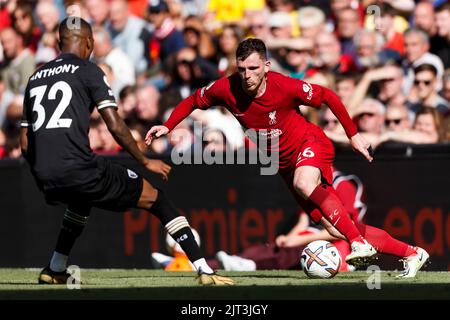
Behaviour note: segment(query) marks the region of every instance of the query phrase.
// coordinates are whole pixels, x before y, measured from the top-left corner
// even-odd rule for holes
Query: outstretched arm
[[[171,114],[169,118],[163,125],[159,126],[153,126],[147,133],[145,139],[146,144],[149,146],[154,138],[158,138],[168,133],[187,117],[188,117],[195,108],[195,99],[194,94],[184,100],[175,107]]]
[[[114,139],[118,142],[120,146],[128,152],[142,165],[151,171],[161,175],[166,181],[171,170],[170,166],[159,160],[152,160],[146,157],[139,149],[128,127],[127,127],[114,108],[101,108],[99,111]]]
[[[362,154],[370,163],[373,159],[371,152],[370,145],[363,136],[359,134],[355,125],[351,119],[345,107],[338,97],[336,93],[329,89],[322,86],[323,93],[322,97],[322,101],[329,106],[330,109],[338,119],[342,125],[348,138],[350,139],[350,143],[355,151]]]

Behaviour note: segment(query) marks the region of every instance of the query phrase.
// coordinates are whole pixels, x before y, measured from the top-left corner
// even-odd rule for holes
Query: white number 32
[[[54,84],[50,89],[47,96],[48,100],[55,100],[57,92],[60,91],[62,92],[62,96],[60,101],[45,127],[46,129],[63,128],[70,128],[73,119],[65,118],[60,118],[66,109],[69,105],[72,97],[72,89],[67,83],[63,81],[59,81]],[[36,97],[33,106],[32,110],[37,113],[37,117],[32,126],[33,131],[40,129],[44,122],[46,116],[44,107],[41,104],[43,98],[46,92],[47,85],[43,85],[30,90],[30,98]]]

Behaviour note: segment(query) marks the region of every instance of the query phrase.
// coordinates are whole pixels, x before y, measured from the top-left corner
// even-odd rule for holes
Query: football
[[[301,267],[309,278],[332,278],[338,273],[341,263],[341,256],[337,248],[330,242],[322,240],[318,240],[310,243],[305,247],[301,255]]]

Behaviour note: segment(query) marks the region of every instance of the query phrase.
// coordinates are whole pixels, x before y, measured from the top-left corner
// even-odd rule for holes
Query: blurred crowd
[[[423,144],[448,142],[450,138],[450,3],[445,0],[426,1],[398,0],[169,0],[36,0],[32,1],[0,0],[0,158],[20,158],[19,135],[23,104],[23,94],[29,77],[37,68],[58,56],[57,25],[67,15],[84,17],[93,26],[95,45],[91,59],[104,71],[119,104],[119,111],[142,150],[147,150],[143,139],[150,126],[164,122],[175,105],[199,88],[236,71],[235,51],[239,42],[247,37],[259,37],[268,47],[272,70],[332,89],[339,95],[359,129],[375,147],[388,141]],[[193,148],[195,141],[214,151],[255,147],[248,140],[239,124],[223,106],[214,106],[206,111],[197,110],[166,137],[155,141],[149,151],[155,154],[169,154],[174,150],[182,152]],[[342,128],[327,106],[319,110],[299,105],[300,110],[307,119],[321,126],[335,143],[349,143]],[[91,147],[96,153],[115,154],[121,152],[98,113],[94,111],[90,126]]]

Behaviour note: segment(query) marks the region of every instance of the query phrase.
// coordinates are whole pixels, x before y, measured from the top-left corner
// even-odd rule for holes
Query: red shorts
[[[293,186],[293,180],[295,171],[298,167],[305,166],[311,166],[317,168],[321,171],[322,182],[332,187],[333,177],[333,172],[334,148],[331,142],[320,127],[311,125],[299,144],[299,146],[295,161],[293,161],[290,167],[285,169],[280,169],[280,173],[299,204],[309,215],[314,222],[318,223],[322,216],[319,210],[311,203],[300,196],[295,190]]]

